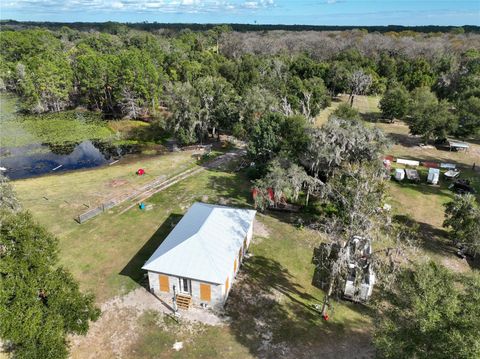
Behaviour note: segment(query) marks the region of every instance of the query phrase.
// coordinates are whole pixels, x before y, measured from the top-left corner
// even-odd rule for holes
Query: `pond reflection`
[[[131,146],[125,147],[113,146],[107,143],[84,141],[78,144],[54,145],[37,144],[19,147],[2,149],[2,157],[0,157],[0,166],[7,169],[2,173],[12,179],[17,179],[26,178],[51,173],[84,168],[89,168],[106,164],[118,158],[127,153],[133,152],[134,148]]]

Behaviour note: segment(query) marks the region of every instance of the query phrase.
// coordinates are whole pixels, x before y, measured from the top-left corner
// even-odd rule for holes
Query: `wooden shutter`
[[[234,264],[234,273],[236,273],[237,269],[237,260],[235,257]]]
[[[227,293],[229,288],[229,278],[227,277],[225,284],[225,293]]]
[[[169,277],[166,275],[159,275],[159,277],[160,291],[165,292],[169,292]]]
[[[200,297],[202,301],[210,301],[211,299],[211,288],[210,284],[206,284],[200,283]]]

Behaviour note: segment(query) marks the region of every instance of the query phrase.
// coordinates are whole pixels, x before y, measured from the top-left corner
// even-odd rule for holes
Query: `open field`
[[[353,107],[357,109],[361,113],[364,118],[369,119],[374,119],[379,117],[380,111],[378,105],[380,100],[380,96],[366,96],[358,95],[354,97]],[[345,94],[340,94],[337,99],[336,97],[332,102],[330,106],[322,110],[315,120],[315,125],[320,126],[326,122],[327,122],[328,118],[337,108],[341,103],[347,103],[349,96]]]

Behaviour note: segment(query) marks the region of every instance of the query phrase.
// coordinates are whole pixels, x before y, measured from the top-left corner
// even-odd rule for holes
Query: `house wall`
[[[223,291],[222,286],[217,284],[199,281],[191,279],[191,288],[192,302],[197,305],[204,303],[211,307],[223,307],[224,301],[224,295]],[[149,271],[148,274],[150,291],[156,294],[163,296],[168,296],[173,297],[173,287],[175,284],[178,295],[179,282],[179,278],[175,276],[168,275],[169,281],[169,293],[160,291],[160,286],[159,275],[167,275],[154,272]],[[200,299],[200,283],[209,284],[211,289],[211,298],[210,302],[205,302]],[[169,300],[167,304],[171,304],[171,300]]]
[[[229,280],[229,288],[226,290],[225,282],[219,285],[211,283],[203,282],[204,283],[210,284],[211,290],[211,301],[207,305],[218,309],[222,308],[235,281],[236,276],[242,264],[238,262],[238,253],[231,261],[230,271],[228,276]],[[173,297],[173,286],[175,285],[178,293],[179,282],[178,277],[169,275],[169,293],[164,292],[160,292],[159,273],[153,272],[148,272],[150,288],[151,292],[163,295],[169,295]],[[205,302],[200,299],[200,285],[201,281],[191,279],[191,288],[192,300],[194,304],[199,305]],[[247,250],[249,248],[253,235],[253,221],[246,235]],[[237,258],[237,267],[234,273],[234,262]],[[244,258],[242,255],[242,263]],[[244,253],[247,252],[244,248]]]
[[[231,266],[231,270],[229,274],[229,287],[227,290],[225,284],[221,284],[221,290],[223,297],[223,302],[227,301],[228,295],[234,284],[236,275],[238,272],[240,268],[242,263],[237,262],[237,267],[235,273],[234,270],[234,264],[235,258],[238,258],[238,254],[236,257],[232,259]],[[246,235],[246,240],[247,248],[243,250],[244,254],[246,254],[250,245],[251,241],[253,237],[253,222],[252,222]],[[243,263],[244,257],[244,256],[242,256],[242,261]],[[242,245],[243,247],[243,242]],[[226,277],[225,280],[226,282]]]

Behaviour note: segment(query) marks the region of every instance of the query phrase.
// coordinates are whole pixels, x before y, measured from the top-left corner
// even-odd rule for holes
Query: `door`
[[[189,279],[185,278],[179,278],[179,292],[185,294],[191,294],[191,282]]]

